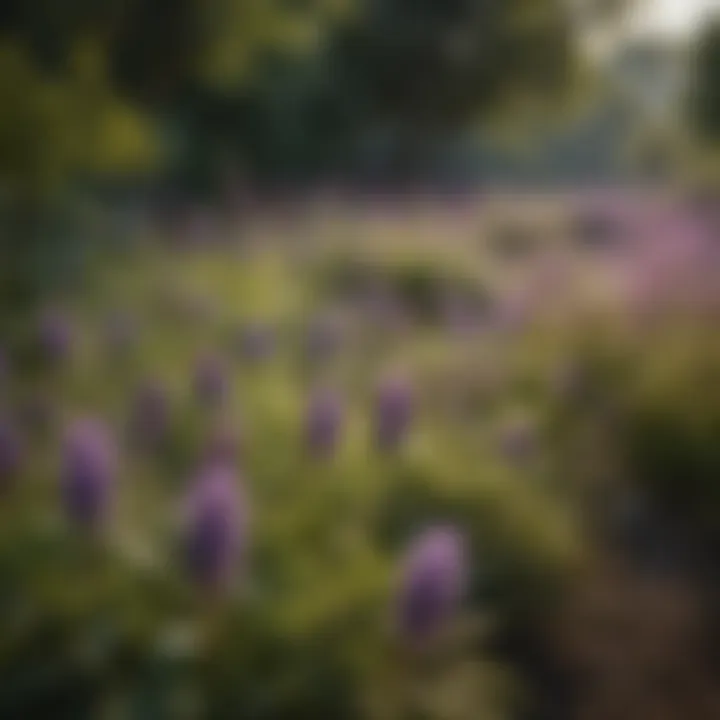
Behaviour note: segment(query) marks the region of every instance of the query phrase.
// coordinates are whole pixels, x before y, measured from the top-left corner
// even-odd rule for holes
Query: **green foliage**
[[[701,140],[714,144],[720,140],[720,73],[720,23],[716,21],[707,24],[703,29],[697,42],[691,67],[692,78],[689,102],[689,114],[694,128]]]
[[[102,56],[91,46],[77,47],[69,73],[63,78],[47,76],[32,57],[17,43],[6,43],[0,50],[0,100],[5,108],[0,125],[0,172],[4,186],[22,200],[43,197],[60,188],[79,175],[144,170],[155,161],[156,147],[151,125],[135,110],[114,97],[103,68]]]
[[[65,299],[78,333],[73,360],[63,367],[33,361],[35,325],[19,325],[7,339],[12,363],[3,401],[12,409],[37,396],[50,402],[56,414],[42,431],[28,427],[29,463],[0,506],[0,715],[54,714],[61,717],[252,717],[263,719],[343,717],[377,720],[511,718],[536,707],[532,691],[561,693],[545,709],[552,718],[572,688],[588,706],[601,701],[569,677],[553,681],[551,670],[570,644],[575,670],[600,642],[612,658],[595,660],[603,673],[617,675],[613,652],[625,656],[625,635],[606,637],[603,612],[645,617],[645,596],[664,606],[663,593],[625,597],[648,567],[618,572],[607,552],[613,524],[629,524],[616,510],[628,488],[639,491],[666,532],[694,542],[713,558],[718,546],[718,341],[709,330],[715,320],[689,305],[660,304],[651,324],[616,301],[615,265],[596,261],[616,247],[578,248],[567,206],[558,204],[537,221],[538,249],[532,257],[496,258],[491,234],[502,214],[494,207],[466,222],[455,237],[447,224],[418,221],[435,241],[425,249],[409,220],[392,224],[324,216],[308,226],[300,264],[270,225],[256,229],[243,247],[218,245],[178,253],[160,244],[111,255]],[[231,421],[240,439],[234,460],[251,508],[249,562],[225,598],[209,597],[188,583],[179,554],[178,505],[204,457],[206,441],[218,420]],[[407,541],[429,524],[457,524],[467,535],[470,563],[465,604],[443,634],[422,650],[399,640],[394,623],[398,577]],[[104,541],[95,545],[66,525],[58,506],[58,422],[88,412],[104,417],[124,445],[116,516]],[[496,327],[481,315],[475,333],[459,336],[423,311],[448,293],[476,292],[493,308],[524,268],[530,279],[540,257],[562,252],[576,263],[578,286],[545,286],[522,327]],[[378,335],[377,317],[356,301],[346,305],[346,345],[325,365],[309,368],[302,340],[311,317],[334,306],[340,292],[358,286],[385,283],[412,317],[406,327]],[[414,379],[417,417],[406,443],[395,455],[379,452],[372,433],[373,396],[378,378],[397,364]],[[160,377],[168,389],[171,411],[170,436],[155,455],[137,453],[125,434],[134,391],[148,377]],[[319,381],[341,390],[347,421],[336,454],[322,461],[306,451],[302,427],[308,398]],[[192,374],[199,352],[216,351],[231,364],[231,390],[220,414],[198,404],[192,390]],[[234,356],[235,332],[247,321],[267,321],[277,334],[277,353],[260,364],[245,364]],[[138,344],[123,356],[105,345],[105,318],[118,307],[131,313],[139,324]],[[655,630],[635,643],[633,690],[646,693],[644,652],[656,659]],[[504,433],[520,418],[534,430],[531,452],[508,451]],[[551,291],[561,293],[563,314],[551,313]],[[666,626],[663,607],[648,603],[657,625]],[[352,253],[337,240],[351,234],[361,247]],[[569,226],[571,237],[556,237],[556,226]],[[646,532],[643,522],[630,522],[632,533]],[[513,216],[525,211],[518,200],[510,205]]]

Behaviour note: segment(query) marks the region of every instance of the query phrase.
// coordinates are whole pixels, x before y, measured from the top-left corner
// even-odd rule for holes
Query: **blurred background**
[[[720,718],[720,12],[718,0],[7,0],[0,7],[0,718],[331,720],[712,720]]]

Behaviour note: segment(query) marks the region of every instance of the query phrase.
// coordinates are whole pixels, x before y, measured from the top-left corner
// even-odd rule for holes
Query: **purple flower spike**
[[[242,435],[229,421],[225,420],[217,424],[212,430],[208,439],[205,451],[205,457],[208,464],[218,464],[227,466],[231,466],[235,461],[242,446]]]
[[[275,338],[271,327],[261,323],[253,323],[244,327],[240,333],[239,340],[240,352],[245,359],[254,362],[260,362],[266,360],[272,355],[275,345]]]
[[[524,462],[533,456],[537,448],[537,437],[535,428],[528,418],[518,418],[506,426],[501,433],[500,442],[502,451],[507,458],[516,462]]]
[[[136,442],[145,447],[157,447],[166,437],[169,430],[170,418],[170,409],[169,398],[164,386],[154,380],[143,385],[139,390],[135,399],[131,420],[131,435]]]
[[[73,342],[73,329],[69,319],[58,310],[50,309],[41,317],[38,332],[38,338],[40,346],[46,358],[54,362],[63,361],[68,357],[71,351]]]
[[[466,585],[466,551],[464,539],[455,528],[439,526],[425,531],[411,544],[404,562],[399,599],[399,623],[402,635],[411,640],[424,640],[437,633],[457,609]]]
[[[315,456],[326,457],[332,455],[337,445],[342,428],[343,420],[343,408],[341,400],[335,393],[326,389],[319,391],[311,397],[307,411],[306,424],[307,441],[310,452]]]
[[[412,389],[408,381],[400,377],[392,377],[383,381],[378,389],[376,398],[375,421],[376,440],[380,448],[384,450],[392,450],[397,448],[403,441],[408,432],[413,416],[414,403]]]
[[[210,465],[201,474],[190,494],[188,505],[188,514],[185,535],[185,558],[187,570],[192,580],[200,587],[214,591],[224,589],[232,580],[241,560],[246,540],[246,516],[236,486],[236,478],[228,466]]]
[[[329,316],[321,316],[312,321],[308,328],[306,340],[306,351],[308,358],[312,361],[323,361],[328,359],[335,355],[339,348],[342,340],[342,325],[337,317]]]
[[[21,465],[23,452],[22,444],[19,436],[12,424],[6,418],[0,421],[0,490],[6,490],[14,481]]]
[[[97,420],[84,419],[77,421],[70,426],[65,439],[62,472],[61,476],[62,496],[66,514],[73,523],[84,528],[96,528],[102,525],[110,513],[116,480],[117,466],[116,448],[105,426]]]
[[[202,404],[210,406],[217,406],[225,400],[228,392],[228,376],[227,369],[219,357],[212,355],[206,355],[199,360],[195,373],[195,390],[197,398]]]

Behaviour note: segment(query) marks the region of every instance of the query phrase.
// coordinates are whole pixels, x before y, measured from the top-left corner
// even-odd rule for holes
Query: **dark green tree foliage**
[[[173,142],[154,143],[166,156],[153,158],[155,164],[171,159],[170,173],[212,175],[225,170],[228,164],[246,164],[255,175],[292,179],[372,165],[376,159],[412,165],[422,155],[432,154],[437,138],[467,126],[510,101],[532,98],[554,103],[572,73],[576,59],[575,42],[579,26],[606,21],[625,1],[578,0],[571,5],[561,0],[239,0],[67,0],[7,0],[0,9],[0,41],[23,53],[33,71],[62,85],[72,74],[78,47],[90,47],[102,72],[98,74],[96,92],[129,104]],[[111,108],[99,114],[83,111],[83,139],[115,112]],[[83,163],[71,157],[56,175],[61,184],[76,175]],[[100,168],[90,168],[91,173],[113,171],[114,162],[123,167],[124,155],[120,151]],[[70,91],[58,93],[74,108],[81,103]]]
[[[0,218],[5,227],[0,246],[5,262],[0,270],[0,295],[13,301],[34,295],[42,265],[49,264],[54,277],[58,258],[48,259],[51,248],[63,257],[73,254],[81,233],[74,227],[69,234],[58,227],[73,194],[97,188],[99,179],[134,184],[140,176],[164,167],[177,151],[184,152],[187,144],[166,142],[177,126],[184,138],[194,132],[199,146],[214,133],[214,114],[210,112],[207,125],[194,124],[196,99],[208,98],[209,105],[230,90],[236,96],[258,67],[258,59],[270,50],[291,55],[305,53],[322,33],[324,24],[342,12],[345,0],[310,0],[304,3],[246,0],[70,0],[60,3],[50,0],[8,0],[0,5]]]
[[[572,18],[565,5],[554,0],[509,0],[501,3],[485,0],[357,0],[355,11],[334,27],[320,47],[301,61],[267,57],[254,81],[233,95],[206,94],[188,109],[193,117],[187,170],[205,167],[217,157],[235,157],[248,167],[255,178],[279,178],[291,182],[299,177],[349,175],[393,180],[416,176],[431,167],[437,154],[458,131],[471,128],[486,115],[514,101],[532,99],[555,103],[567,87],[577,59]],[[208,154],[206,145],[196,140],[205,136],[213,149]]]
[[[366,93],[373,109],[379,116],[425,128],[466,122],[518,92],[546,93],[559,87],[566,77],[572,57],[572,35],[569,16],[563,4],[550,0],[402,0],[365,0],[358,21],[338,37],[338,54],[357,87]]]
[[[706,25],[700,36],[694,56],[692,70],[692,82],[690,96],[690,110],[691,120],[697,133],[702,139],[712,142],[720,142],[720,19]]]

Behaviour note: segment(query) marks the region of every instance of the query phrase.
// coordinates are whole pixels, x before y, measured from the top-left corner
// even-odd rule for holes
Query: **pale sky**
[[[640,7],[633,14],[630,24],[634,32],[642,34],[649,32],[654,34],[659,33],[665,35],[683,35],[696,29],[702,22],[704,17],[713,11],[720,14],[720,0],[641,0]]]

